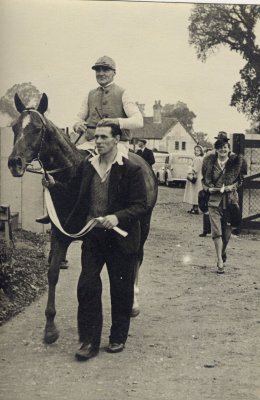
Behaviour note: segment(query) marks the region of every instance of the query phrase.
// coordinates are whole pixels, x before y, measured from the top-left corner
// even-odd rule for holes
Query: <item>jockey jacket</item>
[[[89,126],[95,127],[100,120],[100,114],[104,118],[123,118],[127,117],[123,107],[122,98],[123,92],[124,94],[124,89],[115,84],[112,84],[104,88],[99,87],[90,91],[88,97],[88,103],[89,111],[88,116],[86,121]],[[130,131],[127,129],[122,129],[122,135],[120,139],[122,141],[130,141]],[[94,135],[94,129],[88,129],[88,140],[93,139]]]

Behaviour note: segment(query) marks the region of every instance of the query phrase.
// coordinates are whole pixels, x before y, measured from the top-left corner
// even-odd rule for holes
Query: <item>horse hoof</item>
[[[133,318],[137,317],[140,313],[140,309],[138,308],[133,308],[131,313],[131,317]]]
[[[57,329],[50,331],[45,330],[44,338],[44,342],[47,344],[51,344],[55,342],[58,338],[59,337],[59,333]]]
[[[69,268],[68,261],[67,260],[63,260],[60,265],[60,269],[68,269]]]

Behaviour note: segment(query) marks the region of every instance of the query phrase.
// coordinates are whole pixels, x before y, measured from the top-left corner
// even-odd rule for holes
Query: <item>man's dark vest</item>
[[[125,90],[114,84],[112,84],[104,88],[99,87],[89,92],[88,101],[89,115],[86,121],[90,127],[95,127],[100,120],[100,116],[103,118],[123,118],[127,117],[123,108],[122,97]],[[126,129],[122,129],[122,135],[120,140],[124,141],[128,141],[130,138],[130,131]],[[94,135],[94,129],[88,129],[87,134],[89,140],[93,139]]]

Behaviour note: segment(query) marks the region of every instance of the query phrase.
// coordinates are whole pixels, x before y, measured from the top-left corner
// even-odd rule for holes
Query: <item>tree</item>
[[[163,116],[176,118],[179,122],[181,122],[188,131],[191,131],[193,126],[193,121],[196,116],[193,111],[189,110],[187,104],[180,101],[179,101],[175,104],[167,104],[162,108],[162,112]]]
[[[235,4],[231,5],[217,4],[199,4],[194,6],[190,17],[189,34],[189,43],[195,47],[197,55],[200,60],[205,62],[208,56],[216,51],[221,45],[228,46],[230,50],[240,53],[246,61],[245,67],[240,71],[241,81],[234,85],[234,92],[232,96],[230,105],[236,107],[238,111],[244,113],[250,121],[257,122],[260,126],[260,96],[259,92],[260,72],[260,49],[256,42],[256,37],[254,33],[254,29],[260,16],[260,5],[251,5]]]
[[[212,143],[210,141],[207,136],[209,135],[203,132],[193,132],[192,134],[197,143],[203,147],[203,148],[212,149],[213,147]]]
[[[14,96],[17,92],[19,96],[23,102],[26,107],[31,106],[37,106],[41,98],[41,94],[37,88],[30,82],[25,83],[16,84],[11,87],[11,88],[7,90],[6,94],[0,98],[0,112],[3,114],[7,114],[12,120],[16,118],[20,114],[16,110],[14,103]]]
[[[234,92],[231,98],[231,105],[236,107],[238,111],[243,113],[250,119],[253,128],[260,133],[260,73],[258,77],[254,70],[248,62],[245,67],[240,71],[241,81],[236,83],[234,86]]]

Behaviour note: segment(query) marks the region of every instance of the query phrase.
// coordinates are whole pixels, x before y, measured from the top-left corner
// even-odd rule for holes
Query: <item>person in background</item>
[[[196,180],[195,184],[188,180],[187,179],[184,195],[183,202],[193,205],[192,206],[191,210],[188,211],[188,213],[197,215],[198,213],[199,215],[198,202],[198,194],[202,187],[201,178],[202,180],[202,174],[201,170],[202,166],[202,162],[204,154],[202,146],[201,146],[197,144],[194,148],[194,153],[195,157],[192,164],[191,168],[191,172],[196,179]]]
[[[138,154],[140,156],[151,166],[155,163],[155,159],[154,156],[153,151],[147,148],[146,145],[147,141],[144,139],[138,139],[138,144],[139,148],[136,152],[136,154]]]
[[[209,154],[204,158],[202,167],[203,183],[203,189],[209,191],[210,195],[208,203],[208,208],[212,234],[217,258],[217,273],[224,273],[225,263],[227,259],[227,247],[230,239],[232,227],[231,228],[232,217],[231,212],[232,206],[238,207],[238,198],[237,187],[241,184],[243,176],[246,172],[246,162],[241,154],[237,155],[231,152],[228,138],[226,132],[219,132],[217,139],[214,145],[215,151]]]

